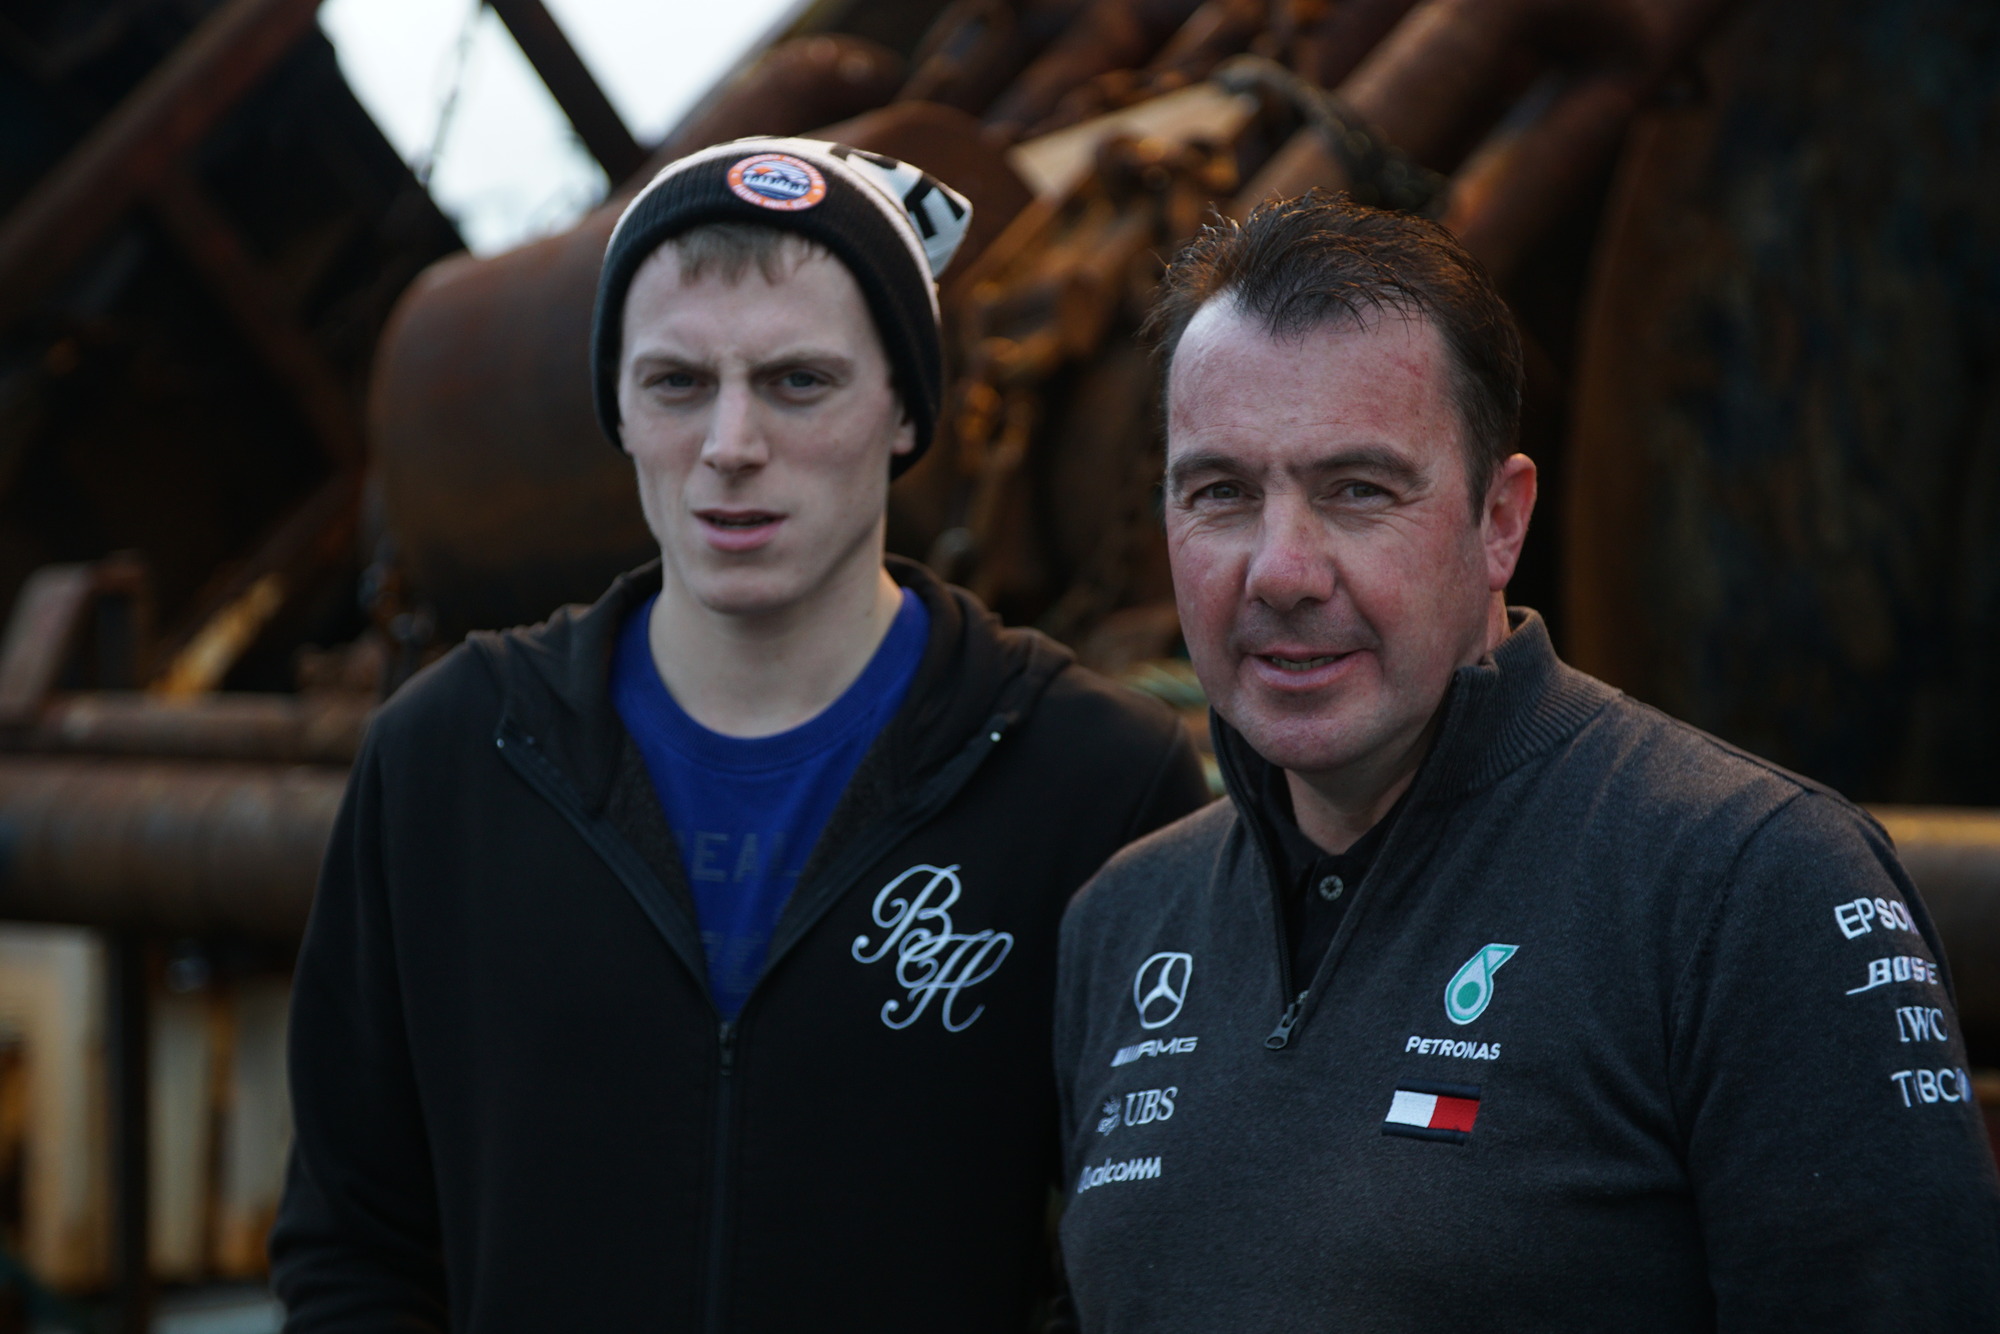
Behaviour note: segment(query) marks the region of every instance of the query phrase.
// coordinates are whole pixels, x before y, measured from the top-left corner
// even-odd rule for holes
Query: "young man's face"
[[[630,287],[625,308],[618,394],[624,443],[635,464],[644,514],[663,552],[666,574],[711,612],[754,617],[782,613],[845,577],[876,579],[891,456],[911,450],[914,435],[890,382],[890,367],[858,285],[844,266],[825,252],[788,243],[773,282],[754,263],[734,282],[707,268],[694,281],[684,281],[678,253],[666,246],[645,261]]]
[[[1484,654],[1498,590],[1504,587],[1518,553],[1519,535],[1496,534],[1491,509],[1475,517],[1445,348],[1432,326],[1393,314],[1277,340],[1223,297],[1199,310],[1174,354],[1169,381],[1166,521],[1178,606],[1193,664],[1215,707],[1267,760],[1307,777],[1378,768],[1390,773],[1414,760],[1454,669]],[[1532,505],[1532,466],[1516,455],[1496,493],[1527,468],[1527,504]]]

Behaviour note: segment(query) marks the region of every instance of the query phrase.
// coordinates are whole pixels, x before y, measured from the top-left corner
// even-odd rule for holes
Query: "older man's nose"
[[[1306,503],[1281,497],[1273,499],[1265,508],[1246,576],[1246,595],[1282,613],[1305,603],[1331,600],[1336,586],[1335,568],[1327,548],[1324,528]]]

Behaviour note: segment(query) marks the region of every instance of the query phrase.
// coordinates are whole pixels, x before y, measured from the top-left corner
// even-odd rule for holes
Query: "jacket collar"
[[[493,665],[504,698],[499,730],[511,727],[523,733],[566,774],[590,812],[602,812],[618,773],[626,733],[609,696],[610,665],[621,626],[662,585],[659,560],[620,576],[594,605],[565,607],[541,625],[508,631],[475,633],[467,642]],[[1069,652],[1037,632],[1007,629],[968,592],[942,583],[921,564],[891,556],[884,562],[892,578],[922,599],[931,619],[929,640],[907,698],[880,738],[887,772],[899,786],[914,786],[958,751],[970,734],[998,713],[1025,713],[1049,682],[1073,660]]]
[[[1567,666],[1556,656],[1543,619],[1530,608],[1508,608],[1510,631],[1481,661],[1455,670],[1441,702],[1442,722],[1412,788],[1410,804],[1467,795],[1489,785],[1571,738],[1617,694],[1610,687]],[[1260,811],[1266,773],[1271,767],[1232,726],[1211,711],[1211,725],[1219,761],[1231,797],[1241,812]],[[1270,865],[1280,866],[1262,819],[1249,820]]]

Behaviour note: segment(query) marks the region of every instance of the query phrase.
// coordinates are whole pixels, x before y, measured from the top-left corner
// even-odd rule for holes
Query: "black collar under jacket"
[[[1455,669],[1440,707],[1440,726],[1400,807],[1399,818],[1375,864],[1390,865],[1389,856],[1421,843],[1424,833],[1406,827],[1431,825],[1457,800],[1477,792],[1574,735],[1616,695],[1602,683],[1565,665],[1556,654],[1541,615],[1528,607],[1510,607],[1508,613],[1509,632],[1480,662]],[[1275,922],[1283,924],[1289,862],[1274,823],[1283,815],[1265,809],[1267,776],[1272,766],[1220,715],[1210,711],[1211,734],[1226,791],[1267,874]],[[1307,990],[1313,978],[1292,976],[1289,943],[1281,938],[1277,946],[1284,995],[1295,998]],[[1296,1003],[1279,1023],[1285,1033],[1302,1015]],[[1338,931],[1337,942],[1351,933]]]

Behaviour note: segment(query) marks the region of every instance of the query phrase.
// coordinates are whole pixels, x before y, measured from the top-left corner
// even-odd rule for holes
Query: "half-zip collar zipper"
[[[1228,752],[1223,768],[1230,797],[1256,855],[1263,861],[1276,952],[1280,995],[1288,1001],[1263,1045],[1273,1053],[1289,1048],[1316,1008],[1316,996],[1323,993],[1370,897],[1395,864],[1394,858],[1408,843],[1407,827],[1416,822],[1434,767],[1428,761],[1448,739],[1453,720],[1456,681],[1448,688],[1440,728],[1402,801],[1404,810],[1389,831],[1367,872],[1351,890],[1349,904],[1312,977],[1295,979],[1285,925],[1285,858],[1262,821],[1246,815],[1247,802],[1254,800],[1257,787],[1241,769],[1246,762],[1237,749],[1250,750],[1247,742],[1211,711],[1211,726],[1218,738],[1227,737],[1218,748]],[[1270,763],[1257,755],[1255,763]]]

